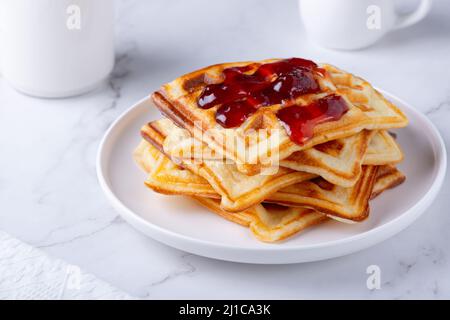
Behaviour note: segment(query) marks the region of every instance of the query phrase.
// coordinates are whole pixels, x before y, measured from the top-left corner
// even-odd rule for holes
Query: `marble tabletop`
[[[371,248],[348,256],[321,262],[280,266],[246,265],[213,260],[185,253],[166,246],[146,237],[124,222],[107,202],[97,182],[95,168],[96,152],[102,135],[114,119],[136,101],[148,94],[161,84],[193,69],[218,62],[296,56],[332,63],[369,79],[373,84],[397,95],[426,113],[439,129],[446,143],[450,143],[450,83],[447,75],[450,70],[450,1],[437,0],[429,16],[420,24],[392,33],[376,45],[363,51],[341,52],[322,49],[308,41],[300,21],[296,1],[245,0],[219,1],[196,0],[158,1],[123,0],[117,2],[117,64],[107,84],[84,96],[62,100],[47,100],[31,98],[17,93],[0,78],[0,229],[57,258],[79,266],[84,270],[136,297],[154,299],[166,298],[255,299],[302,298],[450,298],[450,194],[448,177],[442,191],[427,213],[410,227],[393,238]],[[381,290],[367,290],[366,267],[377,264],[381,270]]]

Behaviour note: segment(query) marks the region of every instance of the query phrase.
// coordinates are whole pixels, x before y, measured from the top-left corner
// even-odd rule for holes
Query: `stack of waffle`
[[[295,66],[293,70],[279,67],[276,63],[286,61],[288,67],[292,59],[215,65],[183,76],[165,85],[151,96],[153,101],[166,118],[146,124],[141,131],[143,139],[134,153],[135,160],[148,175],[145,185],[156,192],[169,195],[182,195],[190,197],[224,218],[247,227],[261,241],[276,242],[298,233],[311,226],[333,219],[346,223],[361,222],[369,217],[369,201],[383,192],[402,183],[406,177],[395,167],[403,158],[403,153],[389,129],[405,127],[409,121],[403,113],[364,80],[330,65]],[[280,116],[280,110],[293,106],[308,107],[329,96],[337,97],[345,102],[346,110],[339,118],[316,121],[309,134],[303,129],[301,140],[292,134],[295,128],[287,126]],[[276,104],[260,103],[263,94],[243,91],[249,81],[255,82],[255,75],[262,70],[274,70],[273,74],[266,74],[264,79],[279,96],[284,93],[276,83],[292,76],[295,90],[309,80],[318,86],[310,90],[289,91],[289,96],[281,96],[281,102]],[[207,96],[208,90],[220,88],[229,94],[230,83],[223,85],[229,70],[242,75],[238,83],[241,96],[232,95],[228,101],[202,108],[201,100],[214,101],[218,94]],[[236,118],[234,112],[240,112],[252,100],[258,101],[252,110]],[[234,118],[240,120],[231,126],[222,117],[231,111]],[[249,140],[249,134],[262,130],[271,133]],[[267,87],[258,82],[256,87],[267,91]],[[293,118],[300,119],[305,115],[294,113]]]

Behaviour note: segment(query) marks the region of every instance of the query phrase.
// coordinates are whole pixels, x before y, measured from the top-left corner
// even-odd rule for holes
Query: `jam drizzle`
[[[260,107],[283,103],[290,101],[302,95],[312,93],[316,93],[320,91],[320,87],[314,77],[314,71],[319,68],[315,63],[309,60],[297,58],[288,59],[260,65],[253,74],[245,74],[252,69],[252,66],[236,67],[223,70],[224,78],[224,82],[217,84],[212,84],[205,87],[198,100],[198,107],[205,109],[209,109],[220,104],[216,114],[216,119],[219,124],[226,128],[238,127],[251,115]]]
[[[249,117],[261,107],[279,104],[288,105],[295,99],[306,94],[317,93],[321,91],[320,86],[316,80],[314,75],[324,76],[325,71],[312,61],[299,58],[288,59],[260,65],[253,74],[248,73],[253,69],[252,65],[230,68],[223,70],[224,79],[222,83],[206,85],[197,102],[200,108],[207,109],[218,106],[215,117],[217,122],[224,128],[230,128],[239,127]],[[284,107],[276,113],[288,133],[292,141],[298,144],[303,144],[312,137],[314,126],[322,122],[337,120],[348,111],[348,107],[344,99],[336,95],[330,95],[306,106],[293,105]]]
[[[312,138],[314,129],[316,125],[326,122],[339,120],[349,109],[347,104],[342,97],[334,94],[332,94],[315,101],[306,106],[293,105],[279,110],[277,114],[278,119],[281,121],[285,129],[293,142],[301,145]]]

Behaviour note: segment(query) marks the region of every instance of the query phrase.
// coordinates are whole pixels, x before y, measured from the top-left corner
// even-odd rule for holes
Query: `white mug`
[[[0,0],[0,71],[4,78],[14,87],[20,91],[33,96],[52,98],[67,97],[84,93],[94,88],[109,76],[114,64],[114,8],[112,0]]]
[[[392,30],[406,27],[416,23],[425,17],[431,8],[432,0],[421,0],[420,4],[414,12],[406,15],[400,15],[395,11],[394,0],[299,0],[301,16],[307,32],[310,37],[322,46],[335,49],[341,49],[350,50],[364,48],[376,42],[387,33]]]

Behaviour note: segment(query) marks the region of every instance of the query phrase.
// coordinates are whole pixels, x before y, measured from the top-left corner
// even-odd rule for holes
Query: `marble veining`
[[[218,62],[276,57],[302,56],[332,63],[361,75],[377,85],[412,103],[428,115],[440,130],[446,143],[450,143],[450,87],[444,77],[445,71],[450,69],[450,2],[436,1],[430,15],[421,24],[392,33],[372,48],[355,52],[339,52],[322,49],[307,41],[297,13],[297,2],[292,0],[280,4],[267,0],[230,1],[222,2],[202,0],[151,1],[121,0],[117,2],[117,43],[116,66],[111,76],[102,87],[84,96],[61,100],[34,99],[17,93],[0,77],[0,229],[55,257],[76,265],[133,296],[147,299],[162,298],[220,298],[225,299],[256,298],[364,298],[375,299],[450,298],[449,256],[450,252],[449,215],[450,191],[445,187],[428,212],[409,228],[391,239],[361,252],[333,260],[289,266],[267,266],[238,264],[213,260],[185,253],[161,244],[144,236],[123,221],[107,202],[98,185],[95,170],[95,157],[101,137],[110,124],[128,107],[157,88],[161,84],[195,68]],[[381,290],[369,290],[366,286],[366,268],[373,263],[381,268]],[[262,26],[258,21],[271,21]]]
[[[191,276],[198,270],[188,259],[193,255],[187,253],[180,256],[181,264],[171,271],[162,277],[162,278],[151,283],[143,286],[143,291],[146,292],[139,297],[144,298],[151,298],[153,291],[157,290],[157,287],[166,283],[170,281],[173,281],[180,277],[187,276]]]

